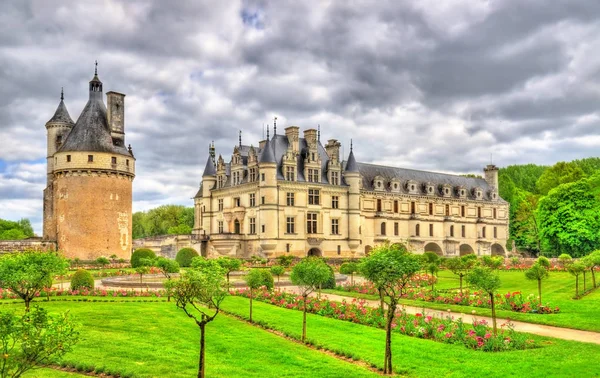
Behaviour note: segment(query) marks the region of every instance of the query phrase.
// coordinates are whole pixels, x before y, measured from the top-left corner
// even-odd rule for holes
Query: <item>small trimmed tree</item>
[[[173,285],[173,295],[177,307],[183,311],[189,318],[193,319],[200,329],[200,341],[198,378],[205,378],[205,328],[208,323],[212,322],[219,313],[221,304],[228,293],[228,288],[224,276],[225,273],[219,264],[213,260],[207,260],[207,262],[197,269],[191,269],[185,272],[180,280]]]
[[[454,274],[459,276],[460,288],[460,292],[462,295],[463,285],[463,279],[471,270],[478,260],[474,259],[466,255],[466,256],[450,258],[445,261],[445,266]]]
[[[131,257],[130,262],[132,268],[137,268],[141,266],[142,266],[140,260],[143,259],[151,259],[151,260],[156,258],[156,254],[151,250],[146,248],[141,248],[134,251]]]
[[[276,260],[280,266],[284,266],[282,267],[288,268],[292,263],[294,259],[294,257],[290,255],[281,255],[276,258]]]
[[[249,321],[253,323],[252,316],[253,291],[258,289],[264,286],[265,287],[270,290],[273,288],[273,278],[270,272],[264,269],[251,269],[248,274],[244,278],[246,283],[250,291],[250,300]]]
[[[57,275],[64,274],[68,267],[68,261],[57,252],[45,252],[29,251],[27,252],[17,253],[0,256],[0,287],[7,288],[25,301],[26,311],[29,311],[31,301],[45,288],[51,287],[53,278]]]
[[[140,275],[140,284],[144,283],[143,282],[143,275],[149,273],[149,268],[153,265],[154,259],[148,258],[142,258],[137,262],[137,266],[135,269],[136,273]]]
[[[547,257],[543,256],[539,256],[536,262],[538,264],[547,269],[549,269],[551,265],[550,261]]]
[[[435,289],[435,284],[436,276],[439,271],[439,265],[436,263],[428,263],[425,268],[426,273],[428,273],[431,277],[431,290],[434,291]]]
[[[573,259],[572,258],[569,254],[564,253],[558,256],[558,260],[563,269],[568,270],[568,266],[573,263]]]
[[[490,267],[476,267],[468,273],[466,277],[469,284],[487,293],[490,297],[492,314],[493,328],[494,335],[498,334],[497,333],[495,299],[494,297],[496,292],[501,286],[501,281],[497,274],[496,275]]]
[[[178,252],[175,259],[179,264],[182,267],[190,267],[191,265],[192,259],[199,256],[198,252],[195,249],[191,248],[183,248],[178,251]]]
[[[384,293],[388,299],[388,305],[386,321],[386,342],[384,364],[384,374],[392,374],[392,350],[391,346],[392,340],[392,325],[397,308],[398,300],[404,289],[410,282],[411,278],[422,268],[418,257],[402,249],[398,248],[394,245],[385,244],[377,247],[372,250],[370,255],[364,259],[360,265],[360,271],[365,278],[370,281]]]
[[[101,270],[103,270],[106,266],[110,264],[110,260],[108,258],[101,256],[96,259],[95,262],[101,266]]]
[[[28,371],[45,366],[52,363],[58,358],[63,356],[72,349],[73,345],[79,341],[79,332],[67,313],[56,315],[50,315],[42,308],[35,306],[32,311],[28,312],[21,316],[17,316],[9,312],[0,312],[0,362],[0,377],[20,377]]]
[[[340,265],[340,272],[341,274],[350,275],[351,277],[351,284],[353,285],[353,275],[359,271],[359,264],[355,262],[346,262]]]
[[[277,281],[279,284],[280,280],[280,276],[281,276],[285,274],[285,269],[283,266],[279,265],[275,265],[270,268],[271,274],[277,277]]]
[[[83,288],[87,288],[88,289],[93,290],[95,284],[94,279],[91,273],[84,269],[78,269],[74,274],[71,280],[70,286],[71,290],[79,290]]]
[[[579,276],[585,271],[586,267],[583,263],[579,262],[574,262],[576,263],[569,264],[567,267],[568,272],[572,274],[576,279],[576,292],[575,299],[579,299]]]
[[[154,260],[153,265],[159,269],[161,273],[165,276],[166,280],[163,285],[167,293],[167,301],[171,302],[170,301],[173,287],[171,283],[172,281],[172,275],[180,272],[180,267],[178,262],[164,257],[159,257]]]
[[[322,259],[315,257],[309,257],[302,260],[293,267],[290,278],[293,284],[299,287],[301,296],[303,297],[303,327],[301,340],[304,342],[306,338],[306,318],[307,308],[306,304],[308,296],[315,291],[329,279],[330,273],[330,268]]]
[[[537,281],[538,286],[539,304],[541,307],[542,303],[542,280],[547,279],[549,276],[548,270],[545,267],[538,263],[536,263],[530,268],[525,272],[525,276],[527,279]]]
[[[592,284],[595,289],[596,285],[595,269],[600,266],[600,250],[592,251],[589,255],[584,258],[586,265],[590,270],[592,277]]]
[[[242,264],[241,260],[235,258],[227,257],[229,256],[224,256],[219,258],[218,257],[217,261],[221,267],[222,267],[225,272],[228,286],[230,282],[230,273],[234,271],[238,271],[241,268]]]

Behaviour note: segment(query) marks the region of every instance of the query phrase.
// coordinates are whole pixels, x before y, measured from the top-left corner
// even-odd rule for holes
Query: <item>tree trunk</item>
[[[585,295],[586,289],[586,272],[584,269],[583,274],[583,291]]]
[[[384,294],[382,289],[379,289],[380,303],[380,310],[382,317],[384,314]]]
[[[539,302],[540,307],[542,304],[542,291],[541,280],[538,280],[538,286]]]
[[[249,319],[251,323],[253,322],[252,317],[252,311],[253,293],[251,288],[250,291],[250,306]]]
[[[307,295],[303,295],[304,304],[303,305],[303,322],[302,337],[301,341],[304,343],[305,342],[306,334],[306,321],[307,307],[306,303],[307,299]]]
[[[391,299],[390,302],[387,313],[386,332],[386,343],[384,365],[384,374],[392,374],[392,352],[391,345],[392,329],[392,325],[395,313],[396,307],[397,306],[395,300]]]
[[[198,376],[198,378],[204,378],[205,376],[205,368],[204,370],[205,362],[205,325],[207,324],[201,323],[200,326],[201,337],[200,338],[200,348]]]
[[[29,312],[30,308],[30,304],[31,298],[27,297],[25,297],[24,300],[25,302],[26,312]]]
[[[495,307],[494,294],[492,293],[490,293],[491,305],[492,315],[493,331],[494,335],[497,335],[496,315]]]
[[[578,274],[576,277],[576,294],[575,298],[577,299],[579,298],[578,285]]]
[[[461,275],[463,274],[459,275],[460,281],[460,291],[461,295],[463,293],[462,289],[463,285],[463,275]]]
[[[593,288],[597,287],[596,286],[595,272],[594,271],[595,267],[593,265],[591,269],[592,280]]]

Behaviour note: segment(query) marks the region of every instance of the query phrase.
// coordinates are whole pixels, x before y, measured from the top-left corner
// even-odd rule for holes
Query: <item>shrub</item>
[[[333,268],[329,265],[326,266],[329,268],[329,276],[327,280],[323,285],[322,283],[321,289],[335,289],[336,286],[335,275]]]
[[[144,248],[141,248],[134,251],[130,259],[131,267],[134,268],[141,266],[140,260],[143,259],[155,259],[156,257],[155,253],[152,250]]]
[[[71,290],[79,290],[83,288],[87,288],[93,290],[94,288],[94,280],[92,274],[88,271],[84,269],[78,269],[71,279]]]
[[[547,257],[543,256],[539,256],[536,262],[537,263],[541,266],[547,269],[549,269],[551,265],[550,262],[550,261]]]
[[[192,259],[199,256],[198,252],[195,249],[191,248],[182,248],[177,254],[175,259],[179,264],[182,267],[190,267]]]

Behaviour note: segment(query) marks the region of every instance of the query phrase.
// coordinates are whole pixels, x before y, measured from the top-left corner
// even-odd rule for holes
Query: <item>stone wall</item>
[[[32,250],[37,251],[41,251],[56,250],[56,243],[52,241],[43,240],[40,238],[30,238],[32,239],[16,240],[0,240],[0,253],[21,252]]]
[[[133,242],[133,249],[145,248],[150,249],[155,252],[157,256],[161,256],[172,259],[175,259],[178,251],[183,248],[194,248],[200,255],[200,243],[190,235],[164,235],[159,236],[136,239]]]

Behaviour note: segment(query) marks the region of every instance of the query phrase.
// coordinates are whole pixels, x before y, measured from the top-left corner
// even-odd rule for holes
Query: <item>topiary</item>
[[[199,256],[198,252],[195,249],[191,248],[182,248],[177,254],[175,259],[179,264],[182,267],[190,267],[191,265],[192,259]]]
[[[78,290],[82,288],[87,288],[93,291],[94,287],[94,279],[91,273],[84,269],[78,269],[71,279],[71,290]]]
[[[141,248],[134,251],[130,259],[131,267],[134,268],[140,267],[142,265],[140,261],[140,259],[146,258],[147,259],[155,259],[156,255],[152,250],[144,248]]]

